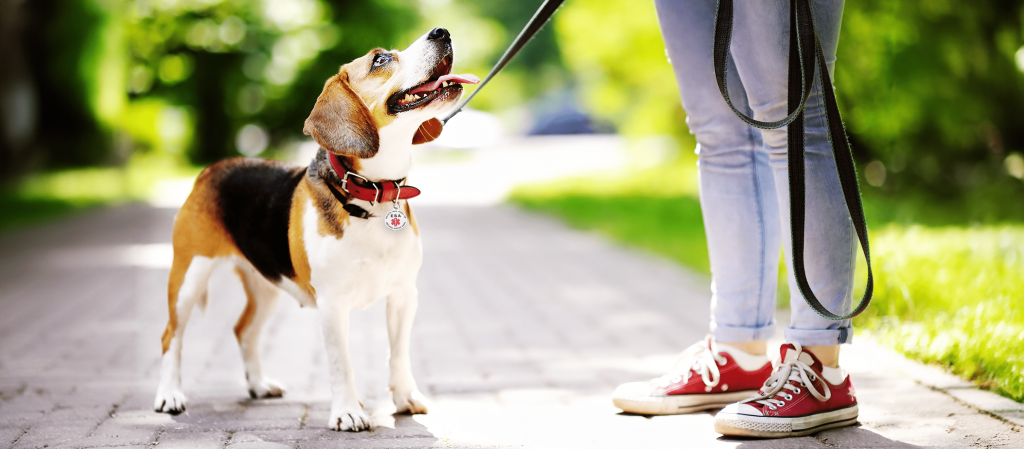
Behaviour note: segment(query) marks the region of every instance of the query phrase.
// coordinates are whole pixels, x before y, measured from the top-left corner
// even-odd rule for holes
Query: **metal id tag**
[[[398,231],[404,228],[408,223],[408,217],[402,211],[398,209],[398,204],[396,203],[394,209],[384,216],[385,225],[390,229],[394,231]]]

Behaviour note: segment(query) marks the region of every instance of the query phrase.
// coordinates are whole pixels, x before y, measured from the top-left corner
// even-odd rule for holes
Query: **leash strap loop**
[[[857,316],[867,308],[872,298],[873,282],[868,235],[854,162],[848,138],[840,115],[822,47],[813,22],[813,14],[808,0],[790,0],[790,40],[788,78],[788,117],[777,122],[761,122],[746,116],[735,108],[728,96],[726,74],[733,18],[733,0],[718,0],[714,41],[714,65],[716,80],[726,101],[738,117],[751,126],[763,129],[775,129],[788,125],[787,135],[789,154],[788,167],[793,268],[798,287],[809,307],[824,318],[834,321],[841,321]],[[824,100],[827,123],[826,134],[836,162],[836,167],[847,208],[867,263],[868,272],[865,292],[858,305],[849,313],[841,315],[830,312],[815,296],[807,279],[805,265],[806,192],[805,169],[805,120],[803,112],[810,94],[815,71],[817,70]]]
[[[798,58],[799,86],[797,92],[804,92],[794,103],[798,103],[798,107],[790,112],[784,119],[772,122],[762,122],[746,115],[735,107],[729,95],[726,77],[732,33],[733,4],[731,0],[719,1],[716,13],[716,22],[713,46],[713,61],[717,84],[723,97],[736,116],[749,125],[761,129],[777,129],[788,125],[795,121],[802,112],[811,93],[813,85],[814,61],[815,54],[813,49],[808,43],[817,37],[812,27],[801,26],[800,16],[791,1],[790,21],[792,30],[798,30],[799,38],[797,39],[791,30],[790,46],[790,61],[792,65],[795,50],[800,57]],[[791,65],[790,70],[790,80],[794,79],[795,74]],[[810,76],[805,72],[809,67],[811,71]],[[793,85],[788,88],[793,92]]]

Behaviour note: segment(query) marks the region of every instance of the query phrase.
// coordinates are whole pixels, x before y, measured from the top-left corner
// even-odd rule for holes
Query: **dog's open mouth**
[[[451,74],[453,56],[449,54],[443,58],[429,78],[422,83],[407,90],[398,92],[391,96],[388,101],[388,108],[390,113],[394,114],[422,107],[437,100],[444,101],[457,96],[463,88],[461,84],[476,84],[480,81],[477,76],[470,74]]]

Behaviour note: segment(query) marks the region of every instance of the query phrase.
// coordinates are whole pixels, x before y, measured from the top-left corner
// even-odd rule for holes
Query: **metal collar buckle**
[[[346,194],[350,194],[347,188],[348,178],[351,175],[360,179],[361,179],[371,185],[375,190],[375,194],[373,198],[370,202],[371,206],[376,204],[378,199],[380,195],[380,190],[375,183],[360,175],[356,173],[347,170],[345,174],[342,178],[341,188]]]

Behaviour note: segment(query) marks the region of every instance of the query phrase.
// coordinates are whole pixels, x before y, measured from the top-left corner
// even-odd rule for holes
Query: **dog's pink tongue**
[[[417,87],[410,91],[410,94],[415,94],[421,92],[428,92],[437,89],[443,82],[448,81],[453,83],[466,84],[476,84],[480,82],[480,80],[477,76],[470,74],[458,75],[460,74],[449,74],[442,76],[435,81],[426,83]]]

